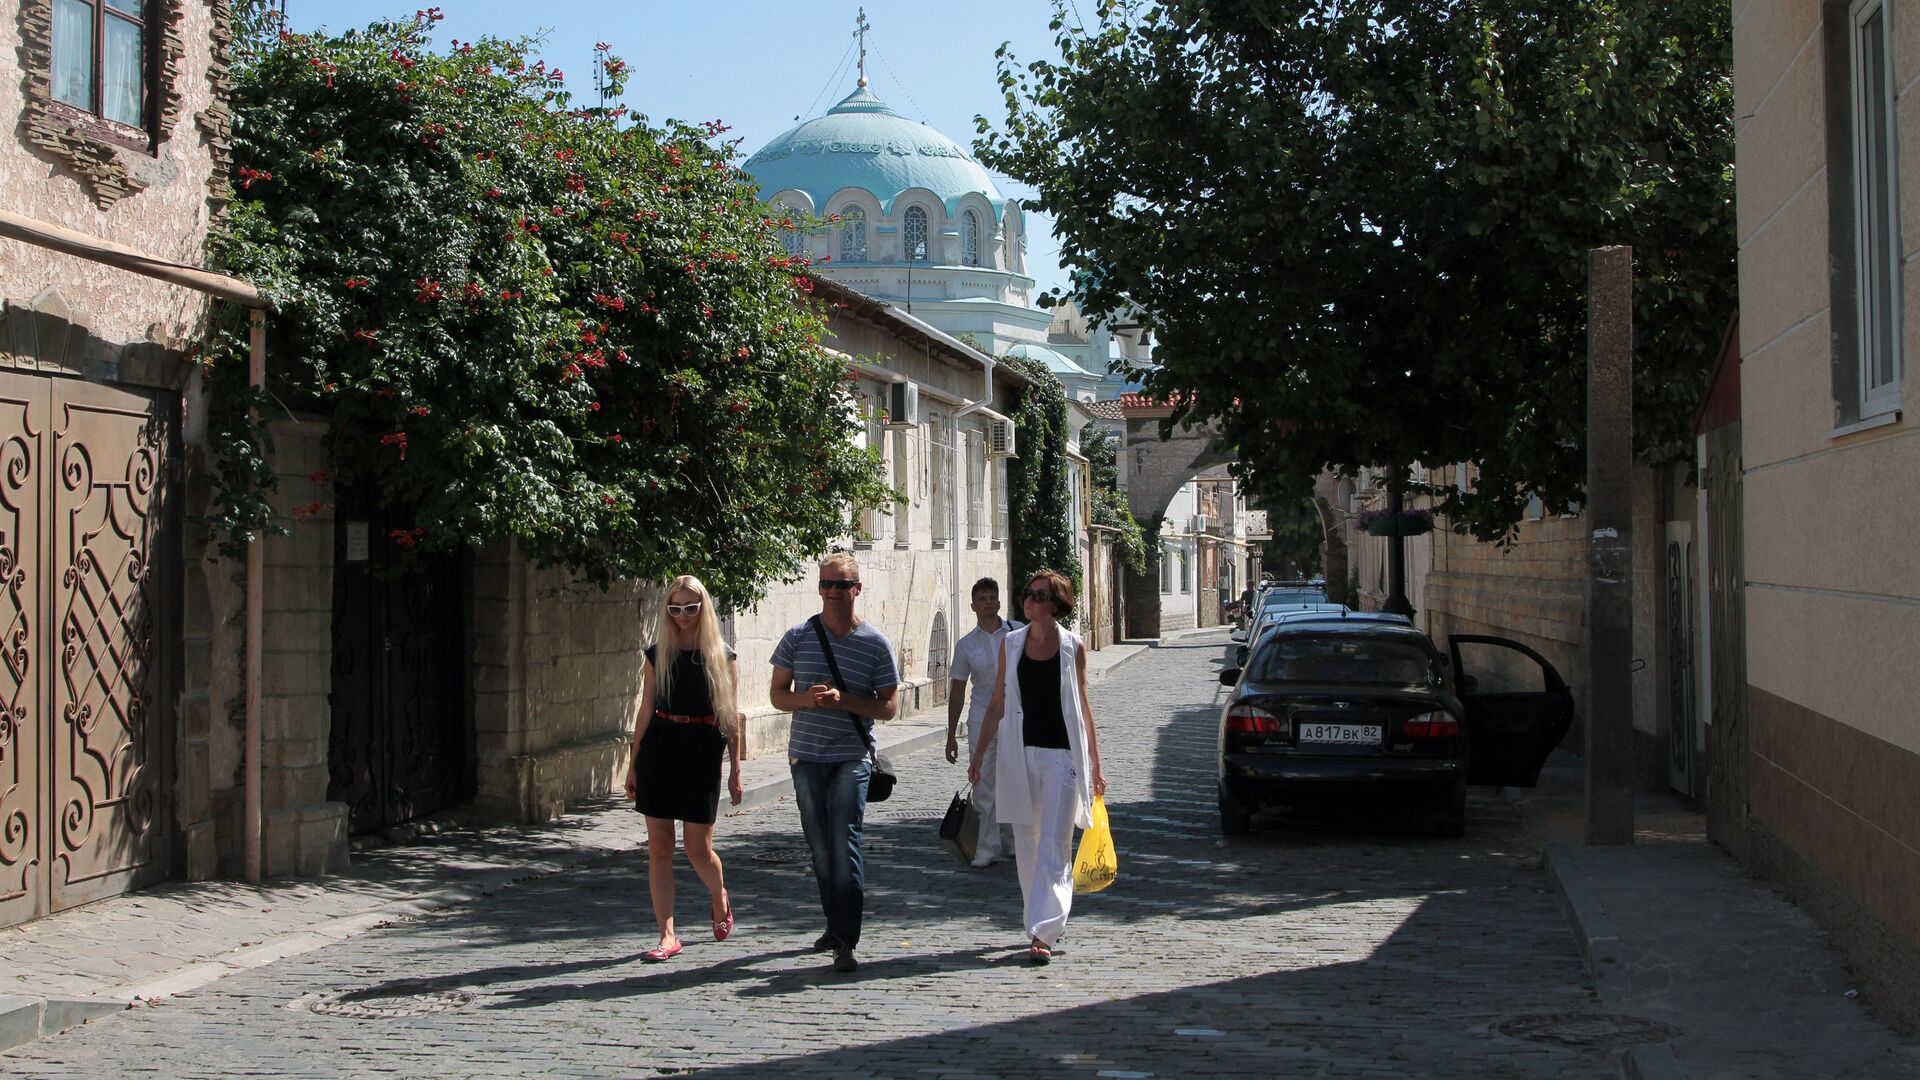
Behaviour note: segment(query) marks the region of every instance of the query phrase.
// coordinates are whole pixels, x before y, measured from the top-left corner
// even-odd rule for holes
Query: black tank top
[[[1036,660],[1026,656],[1023,648],[1017,668],[1023,713],[1023,742],[1026,747],[1068,749],[1069,745],[1061,701],[1060,652],[1046,660]]]

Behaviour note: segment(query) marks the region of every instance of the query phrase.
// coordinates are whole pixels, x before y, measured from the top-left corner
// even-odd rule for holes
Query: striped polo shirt
[[[826,629],[846,688],[855,694],[869,697],[900,683],[891,643],[871,622],[864,621],[843,638]],[[802,761],[833,762],[856,760],[867,755],[867,744],[844,710],[801,709],[794,712],[789,744],[789,757]],[[793,672],[793,689],[801,692],[816,684],[835,685],[818,637],[810,623],[804,621],[785,632],[772,657],[772,666]],[[863,718],[863,727],[871,722]]]

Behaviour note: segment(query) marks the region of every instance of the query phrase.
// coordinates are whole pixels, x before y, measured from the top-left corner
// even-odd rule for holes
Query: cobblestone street
[[[790,799],[724,817],[716,834],[741,926],[725,944],[706,934],[706,894],[682,863],[679,907],[687,951],[663,966],[641,963],[655,936],[639,861],[628,854],[515,886],[456,909],[367,933],[0,1056],[0,1072],[30,1076],[627,1076],[675,1074],[927,1075],[1612,1077],[1615,1046],[1517,1038],[1498,1029],[1507,1020],[1598,1011],[1566,922],[1508,803],[1476,792],[1466,840],[1437,841],[1393,824],[1258,820],[1252,837],[1220,838],[1212,798],[1219,634],[1187,638],[1124,665],[1093,689],[1122,875],[1109,891],[1077,899],[1062,957],[1044,969],[1026,964],[1013,865],[963,871],[937,847],[935,825],[963,774],[932,748],[898,759],[899,791],[868,814],[868,914],[858,974],[836,975],[808,949],[822,922]]]

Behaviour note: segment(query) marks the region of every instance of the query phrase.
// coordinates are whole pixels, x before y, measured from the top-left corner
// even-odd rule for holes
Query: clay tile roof
[[[1124,413],[1121,401],[1117,400],[1083,403],[1083,407],[1089,414],[1104,419],[1124,419]]]

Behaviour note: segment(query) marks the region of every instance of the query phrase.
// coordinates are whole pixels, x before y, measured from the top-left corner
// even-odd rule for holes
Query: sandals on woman
[[[1037,939],[1033,939],[1028,952],[1029,963],[1036,965],[1045,965],[1052,959],[1053,953],[1051,949]]]

